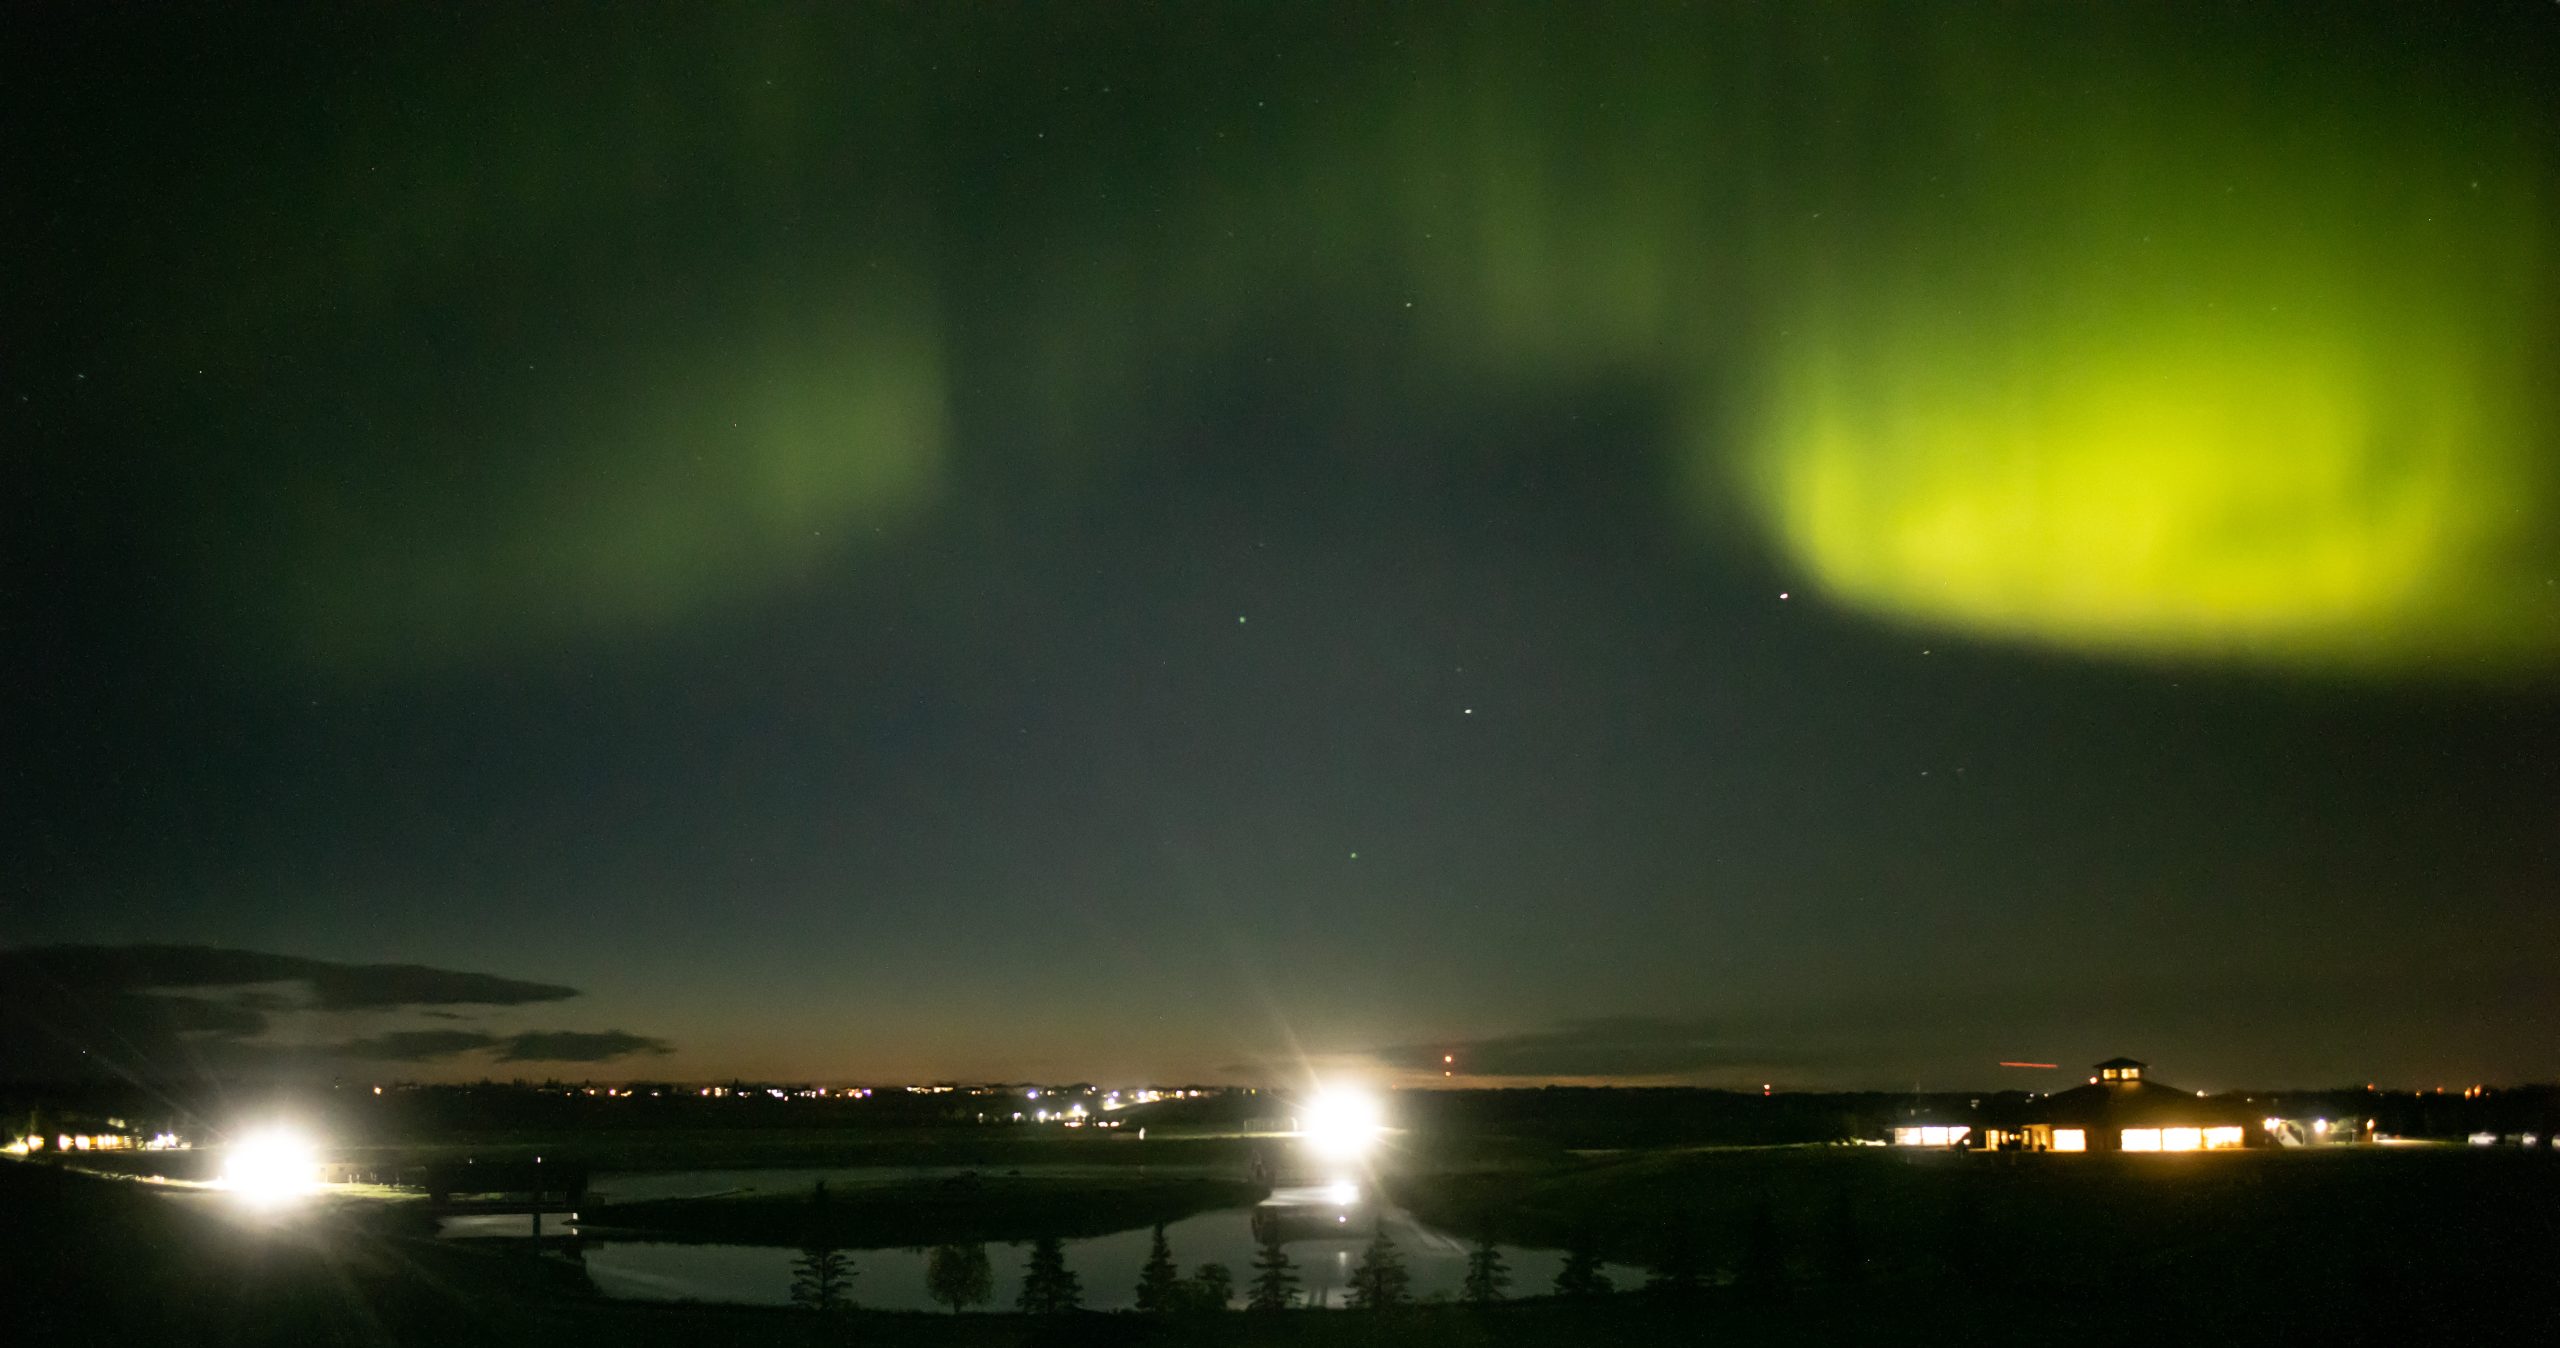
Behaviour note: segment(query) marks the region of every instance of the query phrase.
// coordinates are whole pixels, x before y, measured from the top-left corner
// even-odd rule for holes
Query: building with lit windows
[[[2152,1080],[2146,1063],[2122,1056],[2095,1065],[2086,1085],[2050,1095],[1975,1101],[1960,1113],[1914,1112],[1893,1127],[1893,1143],[1903,1147],[2014,1152],[2173,1152],[2232,1149],[2266,1141],[2267,1128],[2241,1104],[2218,1101]]]
[[[2120,1056],[2095,1065],[2089,1082],[2079,1087],[2032,1101],[2009,1126],[1987,1128],[1983,1145],[1993,1150],[2167,1152],[2234,1149],[2249,1145],[2250,1129],[2245,1109],[2161,1083],[2148,1075],[2148,1064]]]

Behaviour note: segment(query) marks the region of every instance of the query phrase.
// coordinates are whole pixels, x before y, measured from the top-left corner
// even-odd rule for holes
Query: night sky
[[[2560,15],[2554,5],[1899,8],[1786,4],[1606,9],[1140,6],[206,12],[68,5],[5,19],[7,310],[0,318],[0,804],[12,1070],[323,1070],[382,1075],[1282,1080],[1311,1063],[1495,1083],[1584,1078],[1804,1086],[2067,1085],[1992,1064],[2136,1055],[2176,1084],[2466,1083],[2560,1072]]]

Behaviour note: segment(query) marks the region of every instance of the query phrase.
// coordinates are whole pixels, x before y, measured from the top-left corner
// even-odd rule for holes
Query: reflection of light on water
[[[1358,1202],[1360,1197],[1360,1191],[1357,1184],[1347,1179],[1339,1179],[1326,1186],[1324,1193],[1327,1201],[1338,1206],[1349,1206]]]
[[[534,1235],[534,1218],[526,1213],[464,1213],[440,1218],[436,1231],[440,1237],[456,1239],[498,1238],[521,1239]],[[574,1234],[576,1230],[576,1213],[562,1211],[541,1213],[541,1230],[547,1237]]]

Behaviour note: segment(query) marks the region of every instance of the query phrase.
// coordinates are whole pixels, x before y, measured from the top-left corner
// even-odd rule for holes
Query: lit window
[[[2052,1146],[2054,1151],[2077,1152],[2086,1151],[2086,1138],[2084,1129],[2054,1129],[2052,1137]]]
[[[2168,1151],[2189,1151],[2201,1149],[2203,1143],[2202,1130],[2194,1127],[2174,1127],[2161,1130],[2161,1149]]]
[[[2120,1136],[2122,1149],[2129,1152],[2154,1152],[2162,1150],[2162,1130],[2154,1128],[2123,1129]]]
[[[2203,1131],[2203,1146],[2207,1149],[2237,1148],[2244,1145],[2242,1128],[2236,1125],[2212,1127]]]

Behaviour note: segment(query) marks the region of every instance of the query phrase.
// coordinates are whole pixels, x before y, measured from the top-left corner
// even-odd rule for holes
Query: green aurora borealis
[[[1182,6],[38,7],[16,30],[13,232],[0,630],[10,634],[8,944],[189,942],[357,965],[408,962],[582,989],[588,1002],[489,1031],[624,1031],[678,1045],[652,1072],[1220,1073],[1286,1045],[1353,1051],[1627,1018],[1698,1079],[1980,1083],[1969,1063],[2156,1055],[2188,1081],[2549,1078],[2560,945],[2551,829],[2560,706],[2560,5],[1711,4]],[[347,1024],[348,1042],[450,1025]]]
[[[2553,477],[2553,130],[2518,68],[2476,67],[2464,84],[2370,51],[2289,51],[2279,30],[2115,13],[1858,16],[1790,8],[1572,25],[1529,11],[1363,39],[1336,64],[1257,72],[1247,39],[1206,69],[1185,69],[1179,33],[1074,32],[1130,74],[1037,110],[1033,68],[1052,56],[956,18],[890,38],[789,18],[706,42],[707,88],[670,105],[663,49],[633,41],[576,59],[487,51],[488,80],[438,105],[370,85],[337,90],[327,127],[261,176],[200,175],[206,248],[265,259],[173,325],[166,360],[188,367],[297,345],[321,382],[228,427],[238,443],[308,446],[295,508],[274,516],[275,460],[260,458],[189,530],[212,601],[325,664],[446,659],[570,631],[656,627],[862,548],[934,508],[953,456],[1015,454],[1073,479],[1249,350],[1275,320],[1325,335],[1346,404],[1406,397],[1356,373],[1382,357],[1449,385],[1565,395],[1594,378],[1640,382],[1669,409],[1662,490],[1690,496],[1708,550],[1758,552],[1811,597],[1896,620],[2078,648],[2354,667],[2506,667],[2548,660]]]
[[[1846,231],[1813,244],[1776,303],[1768,373],[1744,440],[1763,517],[1823,588],[1862,608],[2073,646],[2377,665],[2548,657],[2550,624],[2515,619],[2549,578],[2552,487],[2550,202],[2533,151],[2505,126],[2359,85],[2359,100],[2284,100],[2235,86],[2175,96],[2154,72],[2115,70],[2064,96],[2033,97],[1997,80],[1972,83],[1917,112],[1919,152],[1950,169],[1936,198],[1908,204],[1884,233]],[[1967,131],[1976,144],[2042,144],[2033,158],[1954,156]]]

